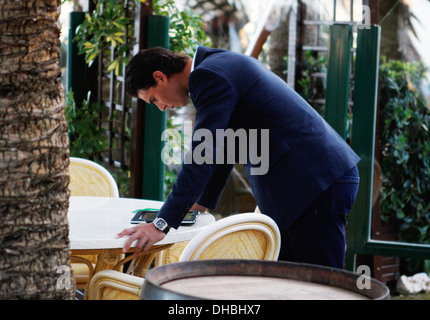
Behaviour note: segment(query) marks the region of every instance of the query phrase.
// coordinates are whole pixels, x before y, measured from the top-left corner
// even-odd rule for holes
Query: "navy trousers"
[[[357,194],[359,182],[359,176],[357,167],[354,167],[345,174],[342,178],[338,180],[328,189],[308,208],[301,214],[288,230],[281,231],[281,250],[278,260],[315,264],[328,266],[341,269],[344,267],[345,247],[346,242],[345,233],[346,215],[351,209]]]

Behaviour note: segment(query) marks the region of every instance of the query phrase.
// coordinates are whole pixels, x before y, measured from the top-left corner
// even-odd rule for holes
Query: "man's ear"
[[[153,76],[153,78],[157,81],[162,81],[162,82],[166,80],[167,78],[167,77],[163,72],[159,71],[154,71]]]

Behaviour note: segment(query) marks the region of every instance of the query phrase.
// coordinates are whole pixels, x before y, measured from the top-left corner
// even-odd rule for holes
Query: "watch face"
[[[167,224],[167,223],[164,219],[160,218],[159,218],[154,221],[156,227],[160,230],[164,230],[166,228]]]

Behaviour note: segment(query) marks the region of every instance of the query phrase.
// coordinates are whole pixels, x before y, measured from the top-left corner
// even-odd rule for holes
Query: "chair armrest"
[[[88,290],[88,300],[136,300],[140,299],[140,294],[144,279],[142,278],[120,272],[113,270],[103,270],[95,274],[91,280]]]

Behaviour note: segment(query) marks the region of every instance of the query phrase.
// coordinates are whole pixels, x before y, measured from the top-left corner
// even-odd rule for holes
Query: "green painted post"
[[[394,241],[388,241],[371,239],[372,203],[373,169],[376,123],[377,92],[378,82],[379,60],[380,26],[371,26],[371,29],[359,29],[357,45],[353,119],[352,132],[352,147],[361,158],[358,166],[361,179],[356,201],[348,216],[347,239],[347,246],[345,264],[346,269],[355,271],[355,254],[379,255],[423,259],[430,259],[430,244],[409,243]]]
[[[86,98],[86,91],[84,78],[86,73],[87,66],[85,60],[84,55],[78,55],[78,48],[76,42],[73,42],[76,32],[76,28],[84,21],[85,17],[85,12],[70,12],[70,26],[68,36],[68,47],[67,70],[67,92],[71,89],[73,89],[74,95],[74,99],[76,103],[77,107],[79,107],[82,105],[82,101]]]
[[[325,111],[325,119],[342,137],[346,139],[347,131],[347,122],[349,94],[351,47],[352,39],[352,26],[347,24],[335,24],[330,27],[330,36],[328,58],[328,66],[326,83],[327,87],[326,91],[327,93]]]
[[[143,170],[143,184],[142,199],[163,200],[164,184],[164,164],[161,159],[161,152],[164,146],[161,136],[166,127],[166,121],[165,112],[161,112],[155,104],[145,104],[145,111],[144,143]],[[148,48],[155,47],[160,47],[169,48],[169,17],[152,15],[148,17]]]
[[[373,177],[373,171],[376,125],[379,60],[379,50],[380,26],[371,26],[371,29],[358,29],[357,46],[355,68],[355,77],[354,100],[351,146],[361,159],[358,164],[358,168],[360,173],[360,183],[356,201],[351,211],[348,216],[346,268],[350,270],[355,270],[355,254],[360,246],[362,248],[367,240],[367,235],[370,234],[371,222]]]

